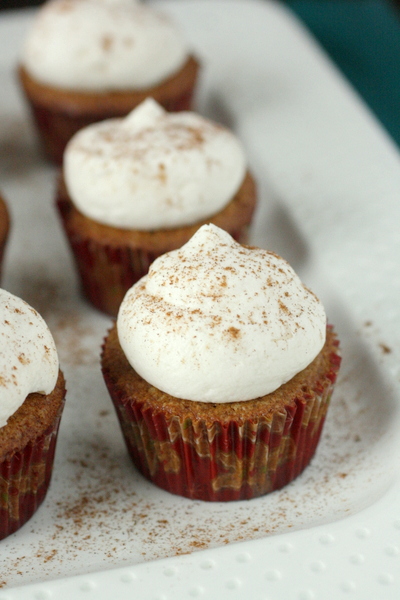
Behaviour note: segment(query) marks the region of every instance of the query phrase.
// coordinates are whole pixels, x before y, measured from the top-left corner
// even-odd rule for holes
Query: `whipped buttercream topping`
[[[214,403],[251,400],[272,392],[310,364],[324,346],[326,331],[326,317],[322,304],[303,284],[287,262],[275,254],[262,249],[244,247],[234,241],[229,234],[213,225],[203,225],[182,249],[167,253],[154,261],[148,274],[128,291],[120,307],[117,323],[118,334],[121,346],[131,366],[148,382],[163,391],[179,398]]]
[[[79,91],[138,90],[157,85],[177,72],[188,58],[188,49],[179,29],[163,14],[134,0],[49,0],[38,12],[26,39],[22,52],[21,62],[32,77],[42,83],[56,87]]]
[[[91,125],[77,133],[68,144],[64,156],[64,174],[68,192],[76,208],[86,216],[106,225],[135,230],[150,230],[156,228],[169,228],[190,225],[215,214],[231,201],[243,181],[246,170],[246,163],[243,149],[234,134],[227,129],[191,112],[168,113],[152,99],[148,98],[123,119],[112,119]]]
[[[23,403],[29,393],[37,392],[43,394],[48,394],[52,392],[56,384],[59,368],[58,356],[52,336],[42,317],[30,306],[26,302],[0,288],[0,427],[6,426],[8,420]]]

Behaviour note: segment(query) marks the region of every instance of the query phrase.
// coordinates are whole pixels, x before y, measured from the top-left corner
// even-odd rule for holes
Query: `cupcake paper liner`
[[[0,281],[1,281],[3,266],[3,259],[7,241],[8,240],[10,225],[10,216],[8,211],[7,206],[3,199],[0,196]]]
[[[45,498],[50,483],[53,465],[58,431],[64,403],[62,403],[55,421],[44,433],[28,444],[21,450],[13,453],[0,462],[0,539],[4,538],[17,530],[31,518]]]
[[[62,199],[57,202],[58,208],[76,265],[80,280],[82,291],[91,304],[101,311],[112,316],[116,316],[120,305],[127,291],[142,277],[147,274],[150,265],[158,256],[172,249],[170,245],[162,250],[152,252],[142,248],[136,248],[122,245],[117,247],[81,236],[76,230],[72,230],[67,224],[68,208]],[[248,224],[228,232],[240,243],[246,243],[248,235]],[[191,237],[192,231],[188,234],[186,242]]]
[[[172,493],[194,499],[209,501],[225,501],[249,499],[260,496],[281,488],[298,476],[309,463],[315,452],[322,430],[341,359],[338,352],[333,352],[329,359],[329,369],[319,377],[313,386],[303,388],[297,398],[268,419],[255,417],[241,423],[234,420],[227,422],[214,421],[210,426],[204,420],[191,418],[181,420],[165,412],[156,412],[151,406],[127,397],[103,367],[103,374],[117,413],[127,448],[135,465],[144,476],[160,487]]]
[[[0,282],[1,282],[3,270],[3,259],[6,243],[7,239],[5,238],[4,240],[0,241]]]

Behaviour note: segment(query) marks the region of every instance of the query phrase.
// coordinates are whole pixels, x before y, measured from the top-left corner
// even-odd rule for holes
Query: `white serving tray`
[[[400,485],[399,481],[400,429],[400,313],[400,159],[396,147],[297,20],[280,4],[251,0],[163,0],[158,3],[178,20],[202,61],[203,73],[197,101],[198,111],[232,127],[243,140],[260,189],[261,204],[253,230],[253,242],[282,254],[322,299],[342,341],[343,365],[319,448],[311,464],[297,480],[279,492],[249,502],[206,504],[172,496],[145,481],[131,466],[99,369],[99,348],[111,321],[93,310],[80,298],[72,261],[53,206],[55,169],[41,159],[33,130],[13,73],[32,11],[8,12],[0,17],[0,185],[12,211],[13,228],[6,260],[3,286],[31,303],[46,318],[56,340],[68,388],[51,488],[42,507],[22,529],[0,543],[0,600],[110,598],[156,600],[251,598],[257,600],[399,599],[400,593]]]

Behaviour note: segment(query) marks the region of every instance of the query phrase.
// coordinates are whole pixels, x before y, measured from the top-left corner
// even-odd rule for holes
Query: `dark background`
[[[313,33],[320,43],[350,81],[400,147],[400,0],[281,0],[291,8]],[[6,9],[38,5],[43,2],[39,0],[0,0],[0,9]]]
[[[34,6],[38,5],[42,3],[40,0],[34,1],[36,0],[0,0],[0,9],[18,8],[26,6]]]

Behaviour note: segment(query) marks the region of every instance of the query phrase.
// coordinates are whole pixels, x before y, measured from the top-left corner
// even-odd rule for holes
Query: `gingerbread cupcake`
[[[245,241],[256,204],[256,191],[254,181],[247,168],[244,151],[236,136],[227,129],[192,112],[168,113],[152,99],[148,99],[123,119],[115,119],[91,125],[77,133],[69,143],[64,156],[63,175],[59,185],[57,203],[64,227],[77,265],[84,294],[96,308],[115,316],[126,291],[147,272],[152,261],[161,254],[180,247],[187,242],[201,225],[211,222],[228,231],[236,240]]]
[[[49,0],[39,11],[30,29],[23,49],[19,67],[19,79],[30,106],[47,155],[52,160],[61,163],[65,145],[75,132],[93,122],[126,115],[147,97],[152,96],[169,111],[186,110],[190,108],[199,70],[199,63],[191,53],[180,31],[166,15],[134,0]]]
[[[0,195],[0,279],[1,279],[3,259],[4,252],[6,244],[8,237],[10,226],[10,219],[9,214],[6,203]]]
[[[149,273],[129,290],[120,308],[117,321],[105,340],[102,355],[102,372],[118,416],[127,447],[134,463],[144,476],[167,491],[194,499],[213,501],[250,499],[281,488],[300,474],[314,455],[321,433],[340,363],[337,338],[331,326],[327,326],[324,309],[317,297],[304,286],[287,262],[272,252],[238,244],[227,233],[211,224],[201,228],[186,245],[157,259],[150,268]]]
[[[47,492],[51,477],[58,429],[65,398],[65,385],[53,339],[45,323],[38,313],[24,301],[0,288],[0,333],[2,342],[0,348],[0,540],[19,529],[35,512],[44,499]]]

